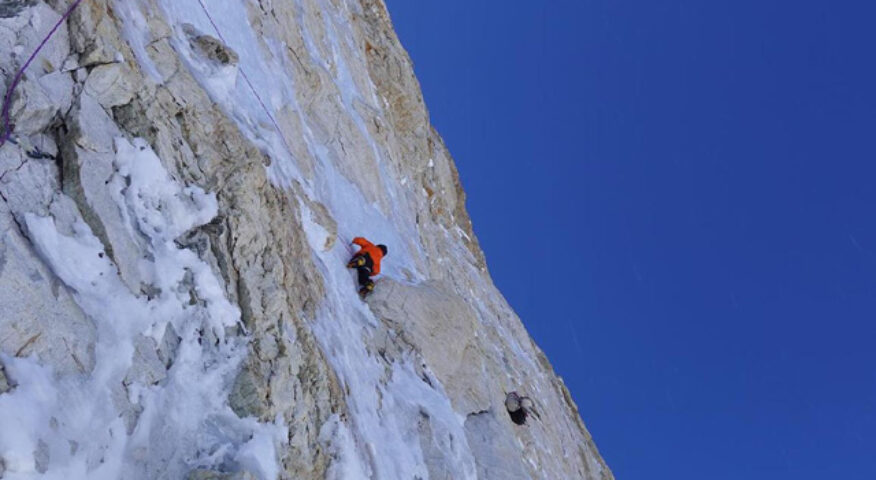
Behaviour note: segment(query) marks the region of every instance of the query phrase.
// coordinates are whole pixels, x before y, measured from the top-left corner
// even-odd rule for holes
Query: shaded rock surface
[[[37,0],[5,0],[0,3],[0,18],[6,18],[16,16],[24,9],[37,3]]]
[[[6,377],[5,370],[1,364],[0,367],[0,394],[6,393],[6,392],[10,391],[12,387],[9,382],[9,379]]]
[[[258,477],[249,472],[224,473],[203,469],[199,469],[190,473],[186,478],[186,480],[254,480]]]
[[[0,471],[107,474],[124,468],[126,478],[283,479],[359,478],[612,479],[563,384],[492,282],[465,208],[465,195],[450,155],[430,121],[411,63],[394,32],[385,5],[380,0],[206,1],[218,19],[216,31],[197,2],[94,0],[82,3],[27,72],[14,97],[11,111],[20,142],[0,148],[0,351],[7,371],[0,369],[0,398],[9,416],[39,390],[41,415],[20,419],[27,436],[0,435]],[[5,86],[58,17],[62,2],[8,1],[0,3],[0,70]],[[382,277],[366,304],[357,299],[353,275],[343,268],[357,234],[391,246]],[[510,390],[526,391],[546,418],[520,428],[509,421],[502,402]],[[95,401],[115,409],[105,418],[82,422],[75,405]],[[53,158],[32,159],[23,147],[32,144]],[[197,411],[199,421],[190,425],[184,412]],[[9,372],[15,372],[16,388],[9,390]]]

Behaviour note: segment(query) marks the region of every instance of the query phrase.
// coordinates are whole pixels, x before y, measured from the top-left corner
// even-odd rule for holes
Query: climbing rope
[[[287,150],[291,156],[292,150],[283,133],[273,115],[269,110],[243,68],[238,68],[241,74],[248,86],[275,128]],[[230,47],[230,45],[222,34],[218,26],[206,6],[203,0],[198,0],[199,3],[205,14],[212,25],[216,33],[225,45]]]
[[[7,89],[5,96],[2,110],[3,124],[3,133],[0,137],[0,148],[12,137],[12,130],[9,119],[9,111],[11,107],[11,102],[12,96],[25,71],[43,48],[57,31],[61,24],[65,22],[83,0],[75,0],[68,8],[67,10],[53,27],[17,73],[13,81]]]
[[[66,21],[83,0],[74,0],[62,16],[19,70],[7,90],[5,96],[2,110],[3,126],[3,133],[0,137],[0,147],[4,146],[7,141],[11,138],[13,129],[10,123],[9,118],[12,97],[16,88],[20,82],[25,71],[62,24]],[[257,100],[277,131],[287,150],[291,153],[292,151],[279,125],[245,71],[241,67],[239,71]],[[206,6],[203,0],[197,0],[220,39],[227,45],[229,45],[219,28]]]

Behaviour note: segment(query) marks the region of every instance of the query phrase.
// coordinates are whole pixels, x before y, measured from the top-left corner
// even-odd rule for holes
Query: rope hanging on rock
[[[289,154],[294,158],[290,145],[274,116],[268,108],[247,74],[241,65],[238,70],[251,91],[272,123],[285,147]],[[213,27],[220,40],[230,48],[230,45],[225,38],[203,0],[198,0],[199,3],[207,18]]]
[[[83,0],[75,0],[66,11],[19,70],[8,88],[4,97],[4,101],[2,110],[3,124],[3,133],[0,137],[0,147],[3,147],[12,134],[9,118],[12,96],[25,71],[43,48],[57,31],[61,24],[65,22]]]

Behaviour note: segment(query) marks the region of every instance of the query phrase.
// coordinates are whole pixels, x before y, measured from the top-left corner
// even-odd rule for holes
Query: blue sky
[[[395,26],[414,62],[432,119],[455,158],[468,196],[468,207],[495,281],[568,385],[601,452],[619,479],[876,479],[876,55],[876,6],[873,2],[753,1],[565,1],[387,0]]]

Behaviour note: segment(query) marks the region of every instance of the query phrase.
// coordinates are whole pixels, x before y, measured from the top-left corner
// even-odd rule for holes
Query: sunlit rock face
[[[43,48],[10,99],[15,136],[0,151],[0,476],[65,478],[318,479],[612,479],[564,386],[492,282],[465,209],[465,198],[452,159],[430,122],[409,58],[398,41],[383,2],[369,0],[84,0]],[[5,87],[71,3],[54,0],[1,2],[0,9],[0,73]],[[355,273],[345,268],[356,235],[390,247],[374,293],[364,301],[356,294]],[[512,389],[531,395],[541,416],[520,426],[511,422],[503,401]]]

